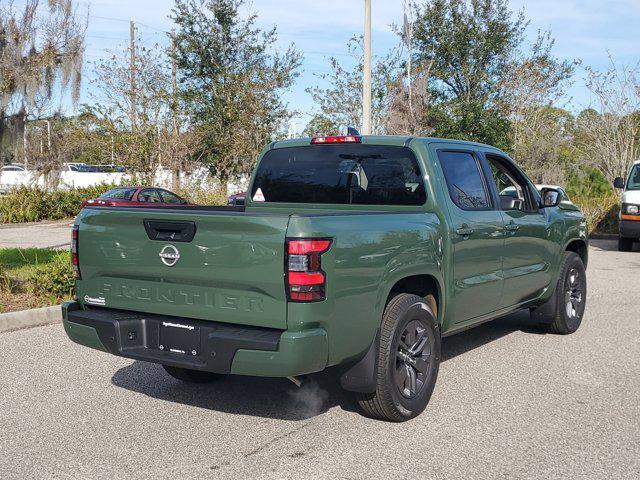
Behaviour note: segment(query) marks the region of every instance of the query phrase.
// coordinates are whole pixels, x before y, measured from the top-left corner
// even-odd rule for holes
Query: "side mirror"
[[[624,179],[621,177],[616,177],[614,180],[614,187],[618,189],[624,189]]]
[[[542,203],[541,207],[543,208],[554,207],[558,206],[562,200],[562,196],[559,190],[550,188],[543,188],[541,191]]]

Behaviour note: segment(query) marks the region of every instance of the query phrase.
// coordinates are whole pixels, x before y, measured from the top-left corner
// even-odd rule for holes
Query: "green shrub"
[[[606,197],[614,192],[612,186],[601,171],[594,167],[584,167],[577,172],[568,175],[566,188],[568,194],[571,198],[576,197],[586,198],[588,197],[595,198]]]
[[[110,184],[101,184],[95,186],[63,190],[48,191],[39,187],[22,186],[12,189],[0,198],[0,223],[10,223],[33,222],[44,220],[59,220],[74,217],[79,213],[82,200],[98,197],[116,185]]]
[[[567,176],[566,190],[571,200],[579,207],[586,218],[589,233],[618,233],[618,216],[620,208],[620,199],[610,183],[601,171],[594,167],[583,167]]]
[[[71,298],[74,292],[74,277],[71,265],[70,256],[69,252],[60,252],[49,262],[35,266],[28,277],[28,287],[34,295],[50,298],[52,300],[57,300]]]
[[[617,194],[612,191],[608,194],[597,196],[584,195],[571,197],[571,199],[580,209],[585,216],[589,233],[618,233],[618,216],[620,209],[620,200]]]
[[[60,220],[75,217],[79,212],[83,200],[98,197],[108,190],[117,186],[113,184],[101,184],[95,186],[71,189],[48,191],[39,187],[22,186],[12,189],[0,198],[0,223],[11,223],[34,222],[45,220]],[[201,205],[226,205],[227,197],[223,190],[183,189],[176,192],[176,193],[194,203]]]
[[[0,249],[0,311],[10,310],[19,310],[55,304],[72,297],[74,290],[74,280],[70,263],[70,255],[68,251],[63,251],[44,249],[11,249]]]
[[[180,189],[176,191],[178,195],[192,203],[199,205],[227,205],[227,196],[226,191],[217,189],[213,190],[199,188],[197,189]]]

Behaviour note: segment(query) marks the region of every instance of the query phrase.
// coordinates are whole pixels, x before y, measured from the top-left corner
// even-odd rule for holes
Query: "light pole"
[[[371,104],[371,0],[365,0],[365,17],[364,40],[364,61],[363,84],[363,118],[362,133],[366,135],[371,135],[372,131]]]

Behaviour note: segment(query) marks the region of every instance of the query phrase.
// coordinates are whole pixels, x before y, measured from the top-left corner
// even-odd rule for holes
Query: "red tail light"
[[[73,225],[72,228],[71,254],[72,260],[72,267],[74,274],[75,279],[81,279],[80,271],[79,267],[78,248],[78,244],[79,234],[78,225]]]
[[[328,250],[331,244],[331,240],[325,239],[288,239],[287,244],[287,262],[286,283],[287,293],[290,301],[296,302],[320,301],[325,299],[326,274],[321,269],[321,255]]]
[[[90,206],[117,206],[117,202],[112,200],[95,199],[92,199],[88,200],[84,200],[82,204],[81,203],[81,207]]]
[[[348,135],[344,136],[327,136],[313,137],[311,140],[311,144],[325,144],[348,143],[361,143],[361,137],[354,135]]]

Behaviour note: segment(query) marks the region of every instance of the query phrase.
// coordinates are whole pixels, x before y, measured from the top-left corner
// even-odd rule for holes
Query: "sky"
[[[523,10],[530,23],[526,33],[531,41],[539,30],[550,30],[556,41],[553,53],[561,58],[582,60],[581,66],[577,69],[565,100],[573,105],[572,110],[579,110],[590,105],[591,99],[585,86],[585,66],[601,69],[609,67],[609,54],[621,65],[636,65],[640,59],[640,0],[538,0],[534,1],[512,0],[509,5],[514,12]],[[323,83],[318,76],[329,71],[328,57],[333,56],[352,65],[346,45],[350,37],[362,33],[364,17],[364,0],[254,0],[247,3],[248,8],[258,14],[258,25],[265,29],[277,26],[279,34],[276,47],[283,50],[292,42],[305,55],[300,77],[295,84],[284,96],[290,108],[304,113],[295,119],[295,128],[300,133],[314,109],[310,96],[305,91],[306,87]],[[129,18],[134,17],[143,44],[167,43],[166,33],[173,27],[169,17],[174,0],[96,0],[79,2],[82,11],[89,11],[86,58],[81,103],[92,103],[95,87],[91,84],[93,62],[108,56],[107,50],[118,50],[127,47],[129,31]],[[372,0],[372,34],[373,54],[382,57],[399,42],[393,31],[390,25],[402,23],[402,0]],[[68,99],[62,101],[66,113],[71,113]]]

